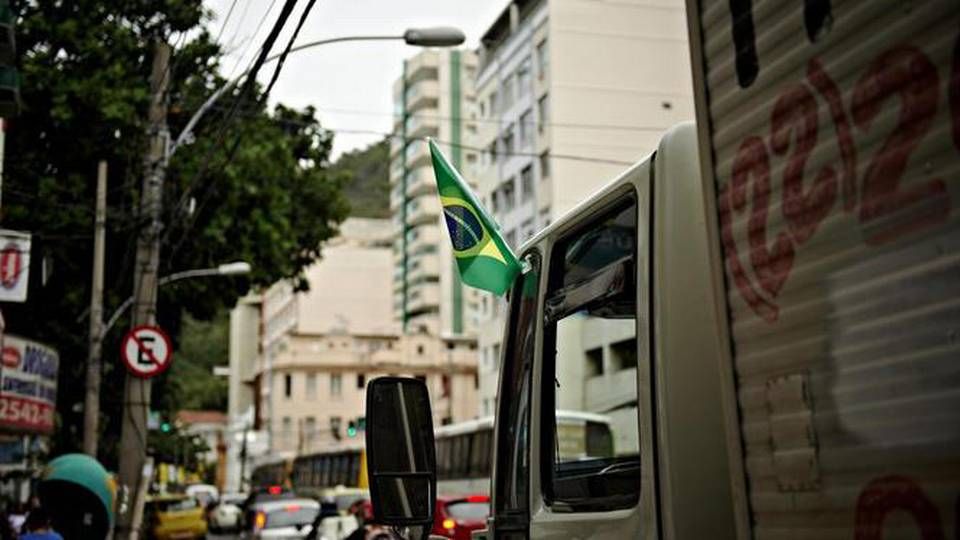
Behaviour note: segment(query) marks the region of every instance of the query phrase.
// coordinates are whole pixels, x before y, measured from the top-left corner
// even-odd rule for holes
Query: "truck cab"
[[[668,132],[655,152],[526,243],[519,252],[524,268],[509,292],[509,321],[504,331],[491,480],[492,511],[487,531],[474,537],[503,538],[624,538],[628,537],[733,538],[735,531],[721,384],[719,329],[713,295],[695,126],[688,123]],[[592,432],[557,420],[569,411],[602,415],[608,428],[603,442]],[[376,446],[376,424],[368,430],[368,450]],[[368,400],[368,418],[377,416]],[[429,430],[429,426],[407,426],[414,430]]]

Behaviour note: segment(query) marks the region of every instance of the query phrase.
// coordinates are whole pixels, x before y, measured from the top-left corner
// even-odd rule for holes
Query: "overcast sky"
[[[336,130],[334,155],[378,141],[383,135],[344,132],[339,130],[387,133],[392,129],[392,84],[400,75],[403,60],[419,51],[398,41],[333,44],[290,54],[271,95],[271,101],[299,107],[313,104],[324,127]],[[360,35],[400,35],[407,28],[445,25],[459,27],[467,36],[466,46],[476,47],[480,37],[510,0],[317,0],[296,42],[301,43],[334,37]],[[242,73],[238,63],[245,67],[262,44],[279,13],[284,0],[205,0],[205,4],[216,13],[216,18],[208,23],[214,37],[218,37],[228,54],[224,63],[225,75]],[[301,0],[276,43],[273,52],[281,52],[307,3]],[[273,72],[272,65],[260,71],[259,80],[265,84]],[[232,4],[234,10],[224,25]]]

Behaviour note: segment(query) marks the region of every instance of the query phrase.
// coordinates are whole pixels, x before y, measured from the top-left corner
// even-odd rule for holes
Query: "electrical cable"
[[[278,78],[287,57],[299,33],[314,5],[317,0],[309,0],[288,42],[286,47],[279,57],[273,74],[265,90],[260,98],[260,104],[265,103]]]
[[[221,36],[222,38],[223,33],[227,26],[237,4],[237,0],[233,0],[221,27],[214,41],[219,43]]]

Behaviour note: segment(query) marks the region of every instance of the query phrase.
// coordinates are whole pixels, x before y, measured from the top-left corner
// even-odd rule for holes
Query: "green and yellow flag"
[[[500,295],[507,291],[521,268],[519,261],[500,235],[494,222],[486,213],[456,169],[450,164],[434,142],[430,139],[429,144],[440,199],[461,278],[465,284]]]

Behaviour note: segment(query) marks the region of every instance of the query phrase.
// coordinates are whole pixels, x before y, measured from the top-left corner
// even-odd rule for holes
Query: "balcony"
[[[406,216],[406,222],[408,226],[414,226],[430,222],[435,221],[439,218],[441,211],[439,199],[431,195],[424,195],[411,200],[407,203]]]
[[[634,367],[587,378],[584,399],[587,411],[604,413],[621,405],[635,401],[637,397],[637,369]]]
[[[410,141],[405,150],[404,155],[406,160],[407,168],[412,169],[424,165],[430,165],[431,161],[429,149],[427,143],[421,140]]]
[[[424,115],[416,115],[408,116],[405,121],[405,134],[408,139],[421,139],[427,137],[436,137],[439,132],[439,119],[434,115]]]
[[[438,307],[440,302],[440,292],[437,283],[422,283],[409,288],[408,292],[407,313],[412,313],[428,311],[431,308]]]
[[[438,52],[426,50],[406,61],[405,68],[405,74],[407,85],[411,86],[425,80],[436,80],[438,76],[438,70],[440,58]]]
[[[406,194],[408,198],[414,198],[426,194],[431,194],[435,192],[436,182],[431,167],[420,167],[408,173],[406,188]]]
[[[409,283],[417,282],[427,278],[429,276],[439,276],[439,256],[433,252],[428,254],[422,254],[408,259],[408,270],[407,279]]]
[[[423,80],[408,86],[405,98],[406,112],[413,113],[422,109],[435,109],[438,103],[439,97],[439,83],[435,80]]]

